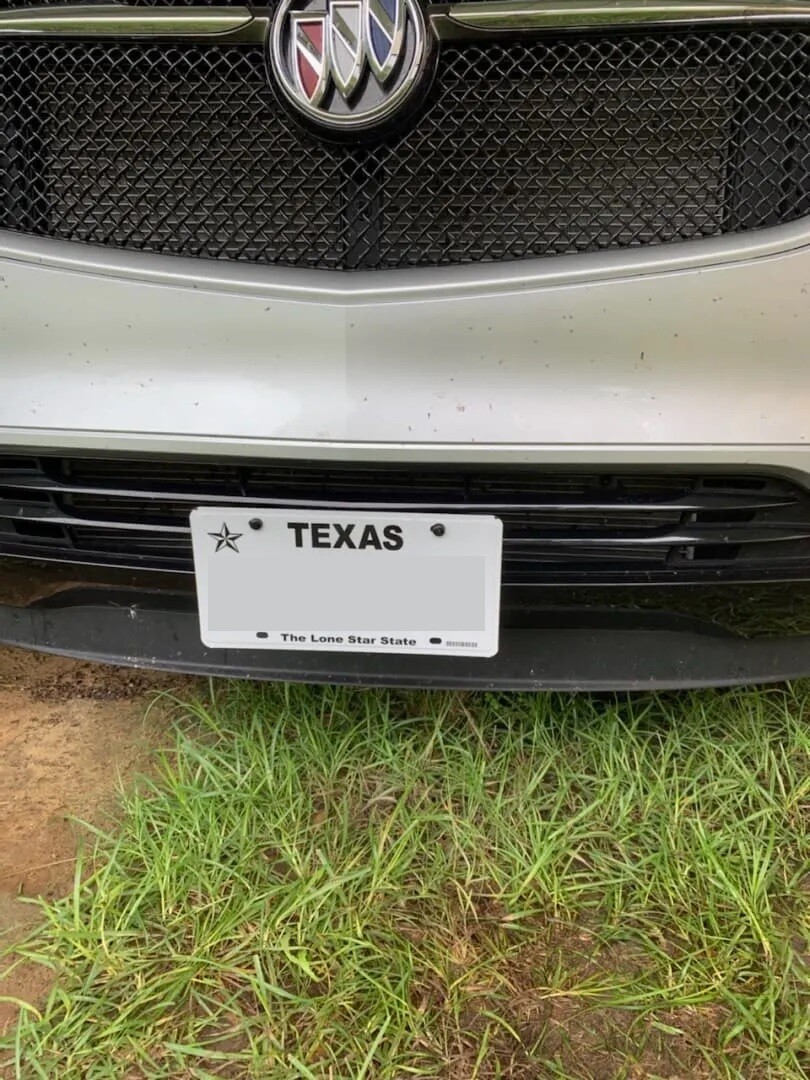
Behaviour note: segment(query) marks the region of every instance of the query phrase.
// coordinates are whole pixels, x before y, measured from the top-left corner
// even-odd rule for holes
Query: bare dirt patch
[[[159,673],[146,673],[100,666],[9,649],[0,649],[0,912],[0,947],[20,934],[37,915],[35,907],[21,902],[20,898],[42,896],[50,898],[65,894],[72,884],[79,831],[73,818],[99,823],[111,810],[117,785],[145,763],[148,750],[163,739],[167,728],[166,709],[157,707],[146,716],[146,705],[163,689],[178,686],[178,680]],[[47,988],[47,977],[41,968],[18,966],[0,984],[0,996],[36,1002]],[[0,1032],[9,1025],[16,1014],[15,1006],[0,1001]]]
[[[616,987],[629,986],[642,977],[649,963],[641,949],[628,941],[605,944],[589,928],[538,922],[532,926],[533,934],[516,950],[509,950],[500,972],[495,997],[488,998],[482,986],[478,1000],[471,1000],[461,1017],[468,1037],[461,1040],[447,1067],[446,1080],[464,1080],[475,1072],[484,1029],[489,1028],[488,1053],[477,1072],[483,1080],[498,1077],[525,1080],[566,1076],[572,1080],[706,1080],[717,1073],[700,1049],[716,1048],[720,1029],[727,1019],[726,1011],[713,1005],[653,1011],[631,1010],[610,1003]],[[482,954],[501,951],[509,940],[502,935],[490,938],[474,929],[466,945],[474,964]],[[498,913],[491,901],[484,906],[487,919]],[[465,942],[456,942],[457,952],[463,957]],[[555,1063],[558,1073],[537,1060]],[[502,1018],[499,1025],[492,1023],[496,1013]]]

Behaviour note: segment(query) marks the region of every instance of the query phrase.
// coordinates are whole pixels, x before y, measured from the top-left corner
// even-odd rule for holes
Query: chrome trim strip
[[[190,528],[181,526],[110,520],[105,521],[66,514],[54,509],[42,510],[3,499],[0,503],[0,521],[11,521],[17,523],[51,524],[56,526],[77,527],[100,530],[146,533],[158,533],[185,534],[190,533]],[[7,539],[4,533],[3,540]],[[9,538],[14,539],[14,534]]]
[[[457,40],[491,36],[503,33],[536,33],[551,30],[596,29],[605,30],[615,27],[658,25],[691,25],[747,23],[763,21],[810,20],[810,1],[801,0],[646,0],[488,0],[459,4],[449,4],[430,15],[434,30],[442,40]]]
[[[429,20],[436,37],[442,40],[466,40],[508,33],[538,33],[551,30],[602,29],[640,25],[707,24],[810,20],[810,0],[622,0],[478,0],[461,4],[448,3],[429,10]],[[0,35],[69,38],[125,38],[222,39],[244,43],[261,43],[267,38],[272,12],[266,8],[213,6],[205,8],[137,8],[119,4],[65,5],[0,10]]]
[[[504,549],[527,559],[537,547],[595,547],[609,549],[648,547],[685,547],[724,544],[740,545],[810,541],[810,526],[797,522],[795,526],[779,522],[758,525],[721,523],[716,524],[697,524],[673,527],[671,531],[633,535],[606,535],[573,529],[569,533],[560,528],[539,536],[525,537],[508,535],[503,538]],[[190,526],[153,524],[135,520],[107,520],[76,516],[54,510],[41,512],[12,503],[6,508],[0,502],[0,520],[26,524],[43,524],[101,532],[172,535],[178,537],[188,536],[191,532]],[[18,547],[26,542],[26,538],[12,534],[0,538],[0,556],[5,542]],[[456,513],[478,511],[474,503],[454,507]],[[384,512],[394,512],[388,504],[378,503],[369,507]],[[281,499],[270,504],[276,508],[294,508]],[[405,504],[401,509],[413,512],[419,510],[419,504]],[[256,509],[268,506],[267,501],[256,499]],[[360,503],[352,506],[355,511],[370,505]],[[328,502],[325,506],[315,503],[316,508],[330,509]],[[636,506],[636,510],[644,510],[644,506]]]
[[[249,42],[264,41],[269,21],[266,17],[255,17],[248,7],[170,8],[148,8],[128,7],[118,4],[95,5],[58,5],[0,11],[0,36],[25,36],[71,38],[163,38],[186,39],[215,38]]]

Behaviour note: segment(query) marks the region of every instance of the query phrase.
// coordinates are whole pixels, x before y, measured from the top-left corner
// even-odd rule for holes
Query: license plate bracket
[[[398,513],[207,507],[194,510],[190,517],[202,641],[209,647],[490,657],[498,653],[501,579],[502,522],[491,515]]]

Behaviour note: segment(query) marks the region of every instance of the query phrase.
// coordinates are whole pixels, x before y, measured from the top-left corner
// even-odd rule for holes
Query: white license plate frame
[[[202,642],[212,648],[320,651],[490,657],[498,652],[501,584],[502,522],[492,515],[320,511],[239,507],[195,508],[190,518]]]

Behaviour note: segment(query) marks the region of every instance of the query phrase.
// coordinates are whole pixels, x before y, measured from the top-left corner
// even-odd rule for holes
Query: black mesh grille
[[[172,571],[191,571],[189,512],[196,506],[234,507],[286,506],[305,519],[308,508],[348,511],[361,518],[364,510],[437,514],[492,513],[504,524],[503,584],[525,587],[554,583],[597,584],[810,578],[810,496],[788,481],[764,476],[549,472],[526,466],[410,467],[392,464],[188,462],[182,459],[17,458],[0,455],[0,555]]]
[[[353,269],[453,264],[637,246],[744,231],[797,219],[810,210],[810,32],[772,27],[766,30],[644,33],[444,46],[433,96],[407,132],[395,142],[363,149],[331,146],[297,130],[273,99],[260,47],[13,41],[0,44],[0,226],[48,236],[138,250],[285,265]]]

